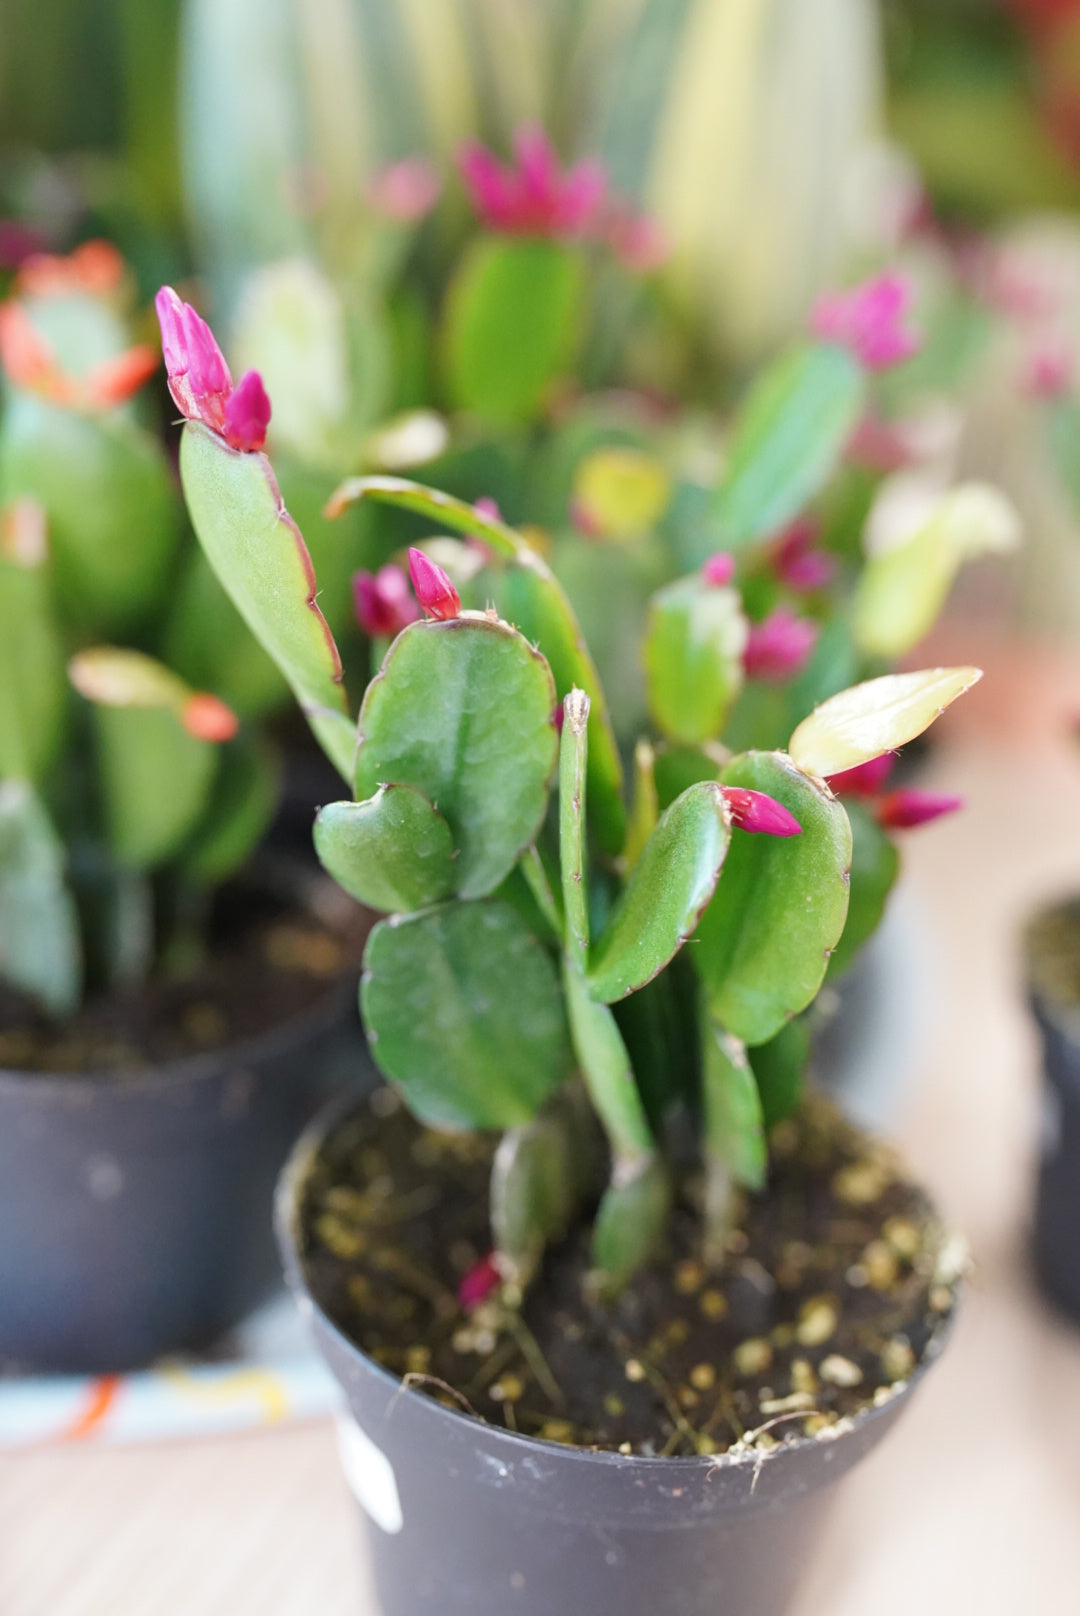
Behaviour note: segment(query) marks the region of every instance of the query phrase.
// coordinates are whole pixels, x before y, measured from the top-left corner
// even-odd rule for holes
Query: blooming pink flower
[[[404,571],[395,565],[386,565],[374,574],[365,570],[355,573],[352,580],[354,604],[358,624],[368,636],[392,638],[403,628],[419,616],[419,609],[409,590],[409,583]]]
[[[828,294],[818,300],[811,315],[810,328],[816,337],[848,348],[868,370],[885,369],[910,357],[920,346],[920,337],[904,323],[912,305],[912,291],[907,280],[896,274],[882,274],[847,292]]]
[[[390,164],[374,175],[367,186],[367,199],[372,208],[383,216],[398,222],[412,223],[426,216],[438,202],[442,189],[442,181],[433,164],[423,156],[410,156]]]
[[[887,752],[877,758],[847,770],[829,776],[826,781],[837,796],[851,796],[875,798],[880,794],[895,764],[895,754]]]
[[[963,796],[922,791],[912,788],[901,788],[888,793],[879,799],[877,805],[877,817],[882,826],[891,829],[904,829],[916,827],[958,810],[964,806]]]
[[[502,1284],[502,1277],[496,1264],[495,1253],[491,1252],[482,1258],[467,1271],[459,1284],[457,1298],[463,1311],[472,1312],[485,1301]]]
[[[836,575],[836,557],[815,545],[819,525],[810,519],[802,519],[793,523],[779,539],[773,552],[772,563],[775,574],[787,587],[798,593],[810,593],[826,587]]]
[[[226,439],[232,448],[255,452],[263,447],[271,412],[270,404],[258,372],[248,371],[234,389],[229,368],[208,325],[171,287],[163,286],[154,299],[162,335],[162,347],[171,395],[185,417],[199,421]]]
[[[744,666],[748,676],[767,682],[781,682],[800,671],[812,652],[818,638],[818,626],[810,620],[796,616],[789,608],[781,606],[761,622],[751,626],[744,652]]]
[[[506,233],[565,238],[581,237],[595,232],[601,223],[607,187],[604,169],[598,161],[588,158],[564,171],[545,131],[535,124],[520,128],[514,136],[515,166],[505,166],[483,145],[470,141],[459,151],[458,162],[473,208],[489,228]]]
[[[460,598],[447,573],[418,548],[410,547],[408,553],[410,574],[417,599],[427,615],[438,620],[447,620],[457,617],[461,611]]]
[[[702,568],[702,575],[706,583],[716,587],[724,587],[730,583],[736,571],[736,558],[727,552],[717,552],[708,558]]]
[[[801,826],[786,807],[767,794],[748,789],[723,786],[721,790],[730,810],[733,825],[753,834],[768,834],[785,837],[801,834]]]

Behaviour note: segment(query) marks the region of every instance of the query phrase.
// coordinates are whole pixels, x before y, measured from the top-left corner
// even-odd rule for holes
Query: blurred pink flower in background
[[[352,583],[355,613],[359,625],[369,637],[394,637],[404,626],[420,617],[420,610],[411,592],[406,574],[400,567],[388,563],[377,572],[359,571],[353,575]]]
[[[367,187],[367,199],[372,208],[387,218],[404,223],[414,222],[426,216],[435,206],[442,192],[442,181],[433,164],[423,156],[411,156],[388,165],[373,176]]]
[[[564,171],[545,131],[535,124],[521,127],[514,135],[515,165],[504,165],[489,149],[477,142],[469,142],[459,151],[458,162],[474,210],[487,226],[506,233],[571,238],[595,234],[602,223],[608,188],[603,167],[596,159],[585,159]]]
[[[906,324],[913,300],[912,290],[906,278],[893,273],[884,273],[849,291],[827,294],[818,300],[811,315],[810,328],[815,337],[846,346],[868,370],[885,369],[910,357],[921,346],[918,334]]]
[[[783,606],[778,608],[761,622],[751,625],[744,653],[744,666],[748,676],[766,682],[781,682],[800,671],[813,651],[818,635],[818,625],[811,620],[799,617],[788,608]]]

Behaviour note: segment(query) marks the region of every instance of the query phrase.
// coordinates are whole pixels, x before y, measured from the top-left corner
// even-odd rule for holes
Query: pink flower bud
[[[958,810],[964,806],[963,796],[927,792],[911,788],[901,788],[888,793],[880,799],[877,809],[878,821],[886,828],[899,830],[917,827]]]
[[[723,786],[721,790],[730,810],[732,823],[739,828],[751,834],[767,834],[784,837],[801,834],[801,826],[787,808],[767,794],[748,789]]]
[[[239,730],[239,721],[232,709],[214,695],[207,693],[196,693],[186,698],[181,711],[181,721],[185,729],[194,737],[209,742],[221,743],[232,739]]]
[[[411,156],[390,164],[373,177],[367,189],[367,199],[373,209],[385,217],[401,223],[412,223],[426,216],[435,206],[441,193],[442,182],[432,163],[422,156]]]
[[[249,369],[229,396],[225,409],[224,436],[231,447],[247,452],[261,451],[265,443],[267,429],[271,416],[271,405],[259,373]]]
[[[609,212],[606,230],[608,243],[624,266],[634,274],[648,274],[654,272],[668,259],[670,244],[659,222],[649,214],[636,212],[627,202],[620,199],[614,202]]]
[[[810,593],[826,587],[834,578],[836,571],[836,558],[815,545],[819,526],[808,518],[794,523],[781,537],[773,554],[772,565],[777,578],[796,593]]]
[[[388,564],[374,574],[363,570],[355,573],[352,580],[355,611],[359,625],[369,637],[393,638],[409,623],[419,617],[419,609],[410,592],[407,576],[401,568]]]
[[[422,550],[410,546],[408,554],[410,574],[417,599],[424,610],[430,617],[441,620],[448,620],[457,617],[461,611],[461,603],[459,595],[445,571],[426,556]]]
[[[1022,391],[1030,398],[1052,401],[1062,397],[1070,391],[1074,381],[1074,367],[1072,355],[1064,345],[1054,347],[1048,346],[1038,348],[1029,355],[1021,381]]]
[[[813,651],[818,635],[818,626],[808,619],[798,617],[786,607],[779,607],[762,622],[751,626],[744,654],[744,664],[747,675],[765,682],[779,683],[799,672]]]
[[[873,760],[827,777],[827,783],[837,796],[852,796],[866,798],[874,798],[878,796],[890,775],[895,762],[895,755],[889,751]]]
[[[200,421],[217,433],[224,435],[226,405],[232,390],[230,371],[209,327],[189,304],[185,303],[171,287],[163,286],[156,295],[155,304],[162,335],[162,348],[172,397],[186,418]]]
[[[908,281],[897,274],[882,274],[847,292],[829,294],[819,299],[812,313],[810,327],[815,337],[847,347],[868,370],[877,370],[888,368],[910,357],[920,347],[920,338],[905,323],[912,301],[912,293]]]
[[[482,496],[473,502],[474,508],[479,515],[495,522],[503,521],[500,509],[496,501],[489,496]]]
[[[705,582],[714,587],[722,588],[730,583],[736,572],[736,558],[727,552],[717,552],[708,558],[702,568],[702,575]]]
[[[502,1282],[502,1277],[496,1264],[495,1253],[491,1252],[472,1266],[463,1277],[458,1287],[457,1298],[462,1310],[468,1313],[474,1311],[498,1289]]]

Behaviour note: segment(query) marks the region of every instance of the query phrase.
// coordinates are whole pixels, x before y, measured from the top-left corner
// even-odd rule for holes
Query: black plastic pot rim
[[[305,1321],[317,1315],[320,1326],[347,1352],[362,1359],[367,1369],[393,1395],[419,1400],[432,1415],[454,1422],[473,1421],[510,1452],[525,1453],[539,1449],[564,1459],[569,1455],[606,1467],[637,1468],[656,1475],[677,1476],[745,1467],[752,1477],[751,1493],[756,1483],[754,1472],[783,1458],[825,1446],[872,1425],[892,1412],[900,1400],[908,1398],[943,1351],[951,1335],[956,1303],[943,1318],[910,1376],[889,1389],[890,1395],[812,1435],[783,1436],[784,1417],[769,1420],[723,1453],[699,1456],[625,1455],[613,1450],[569,1446],[506,1429],[427,1397],[367,1355],[324,1311],[307,1287],[297,1235],[299,1194],[312,1162],[329,1133],[357,1106],[356,1095],[344,1094],[325,1107],[301,1135],[281,1173],[275,1195],[274,1220],[288,1286]],[[958,1302],[964,1280],[962,1273],[942,1277]],[[753,1444],[758,1436],[776,1431],[779,1446],[760,1449]],[[947,1228],[943,1230],[942,1250],[957,1237]],[[806,1411],[789,1418],[805,1421]]]

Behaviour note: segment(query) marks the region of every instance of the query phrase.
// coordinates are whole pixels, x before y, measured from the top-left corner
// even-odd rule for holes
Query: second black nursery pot
[[[1080,898],[1042,910],[1029,925],[1025,946],[1030,1005],[1041,1036],[1043,1067],[1042,1121],[1033,1238],[1035,1263],[1042,1287],[1057,1305],[1080,1322]]]
[[[365,1516],[369,1551],[382,1616],[782,1616],[803,1575],[837,1482],[884,1437],[908,1402],[921,1371],[888,1401],[821,1437],[708,1458],[645,1458],[564,1446],[515,1434],[461,1414],[409,1388],[357,1348],[320,1309],[306,1286],[295,1234],[300,1187],[328,1124],[316,1124],[295,1151],[278,1190],[277,1228],[290,1284],[348,1404],[338,1433],[345,1474]]]
[[[61,1074],[0,1070],[0,1365],[37,1370],[100,1373],[134,1369],[163,1354],[207,1347],[273,1289],[279,1274],[270,1225],[274,1182],[295,1137],[326,1097],[349,1083],[357,1093],[371,1070],[359,1026],[352,975],[329,983],[311,1008],[259,1036],[198,1056],[171,1061],[134,1075],[103,1073]]]

